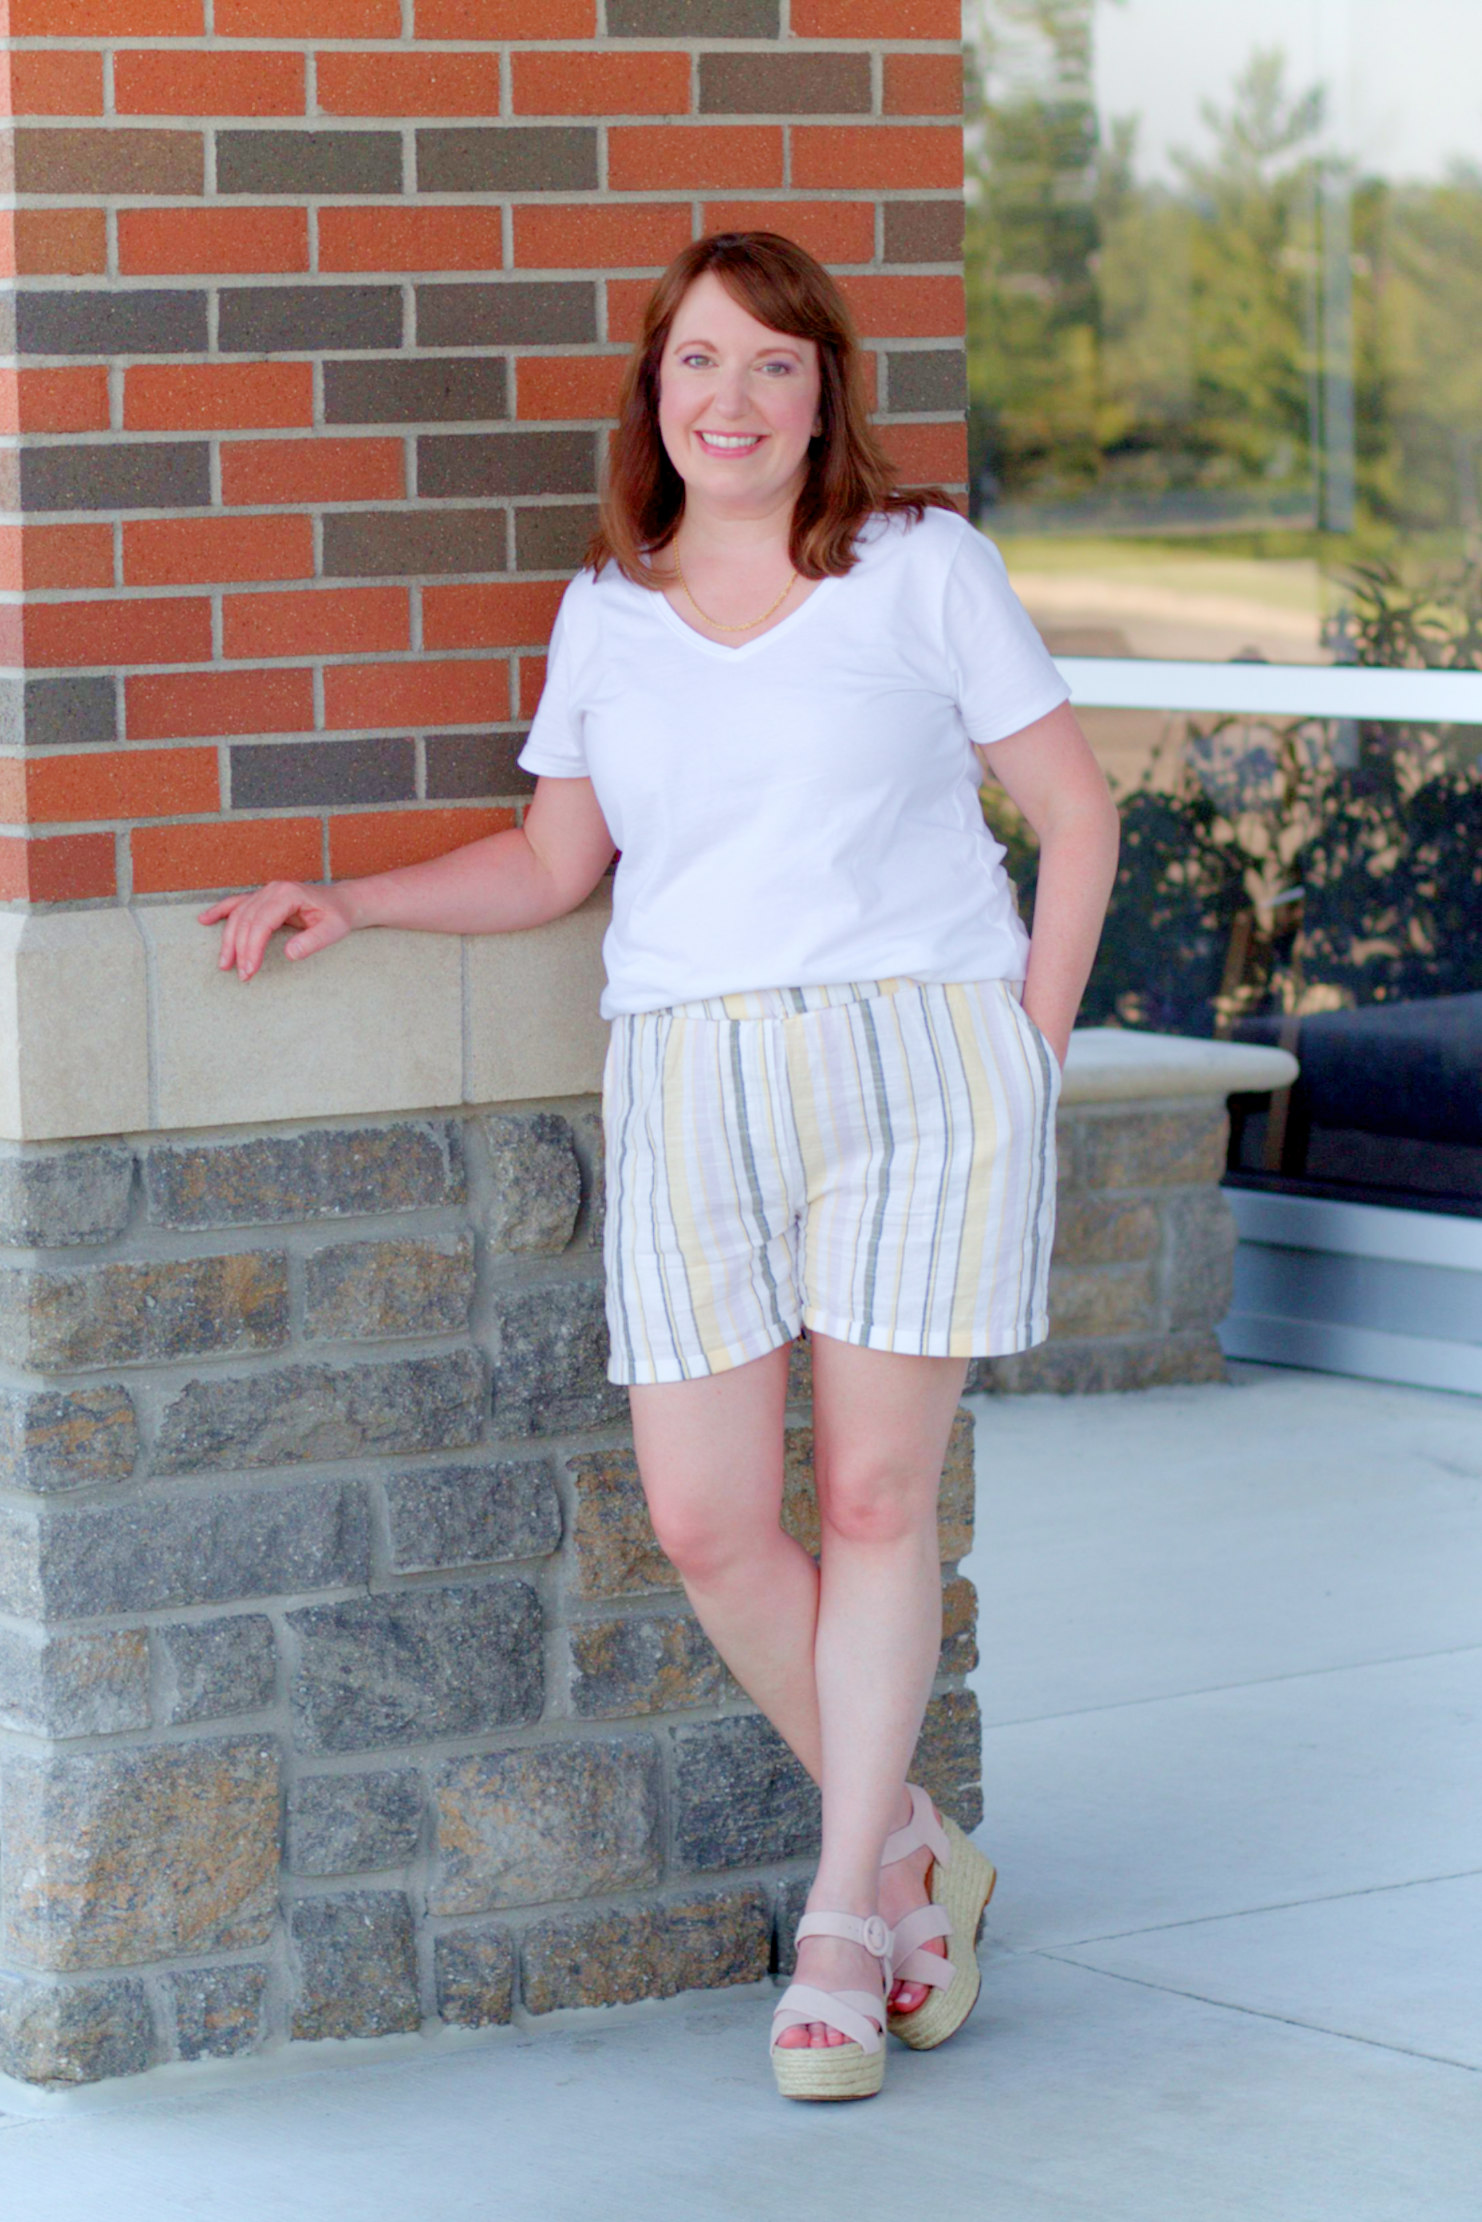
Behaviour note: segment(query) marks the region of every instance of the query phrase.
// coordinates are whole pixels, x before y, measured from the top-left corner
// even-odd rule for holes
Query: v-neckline
[[[798,627],[819,601],[828,597],[830,590],[840,583],[837,576],[829,575],[819,581],[803,603],[756,639],[731,648],[712,640],[685,621],[677,612],[662,589],[639,588],[647,596],[657,595],[662,619],[688,642],[718,658],[730,661],[748,657],[765,649],[772,642]]]

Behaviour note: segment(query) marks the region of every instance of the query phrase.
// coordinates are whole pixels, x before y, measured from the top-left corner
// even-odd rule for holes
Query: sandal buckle
[[[864,1918],[861,1931],[861,1943],[877,1959],[884,1960],[890,1948],[891,1929],[882,1916],[877,1913]]]

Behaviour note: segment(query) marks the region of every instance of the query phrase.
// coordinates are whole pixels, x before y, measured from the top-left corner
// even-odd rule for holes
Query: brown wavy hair
[[[836,282],[818,261],[797,243],[775,232],[715,233],[692,243],[678,254],[655,284],[621,390],[618,426],[611,445],[599,522],[585,560],[597,573],[611,560],[634,583],[659,588],[646,560],[673,541],[684,510],[684,483],[665,451],[658,423],[660,364],[675,315],[692,284],[712,271],[739,304],[770,330],[815,342],[821,376],[820,429],[809,444],[807,475],[793,509],[790,556],[798,575],[812,579],[844,574],[855,564],[855,537],[873,512],[907,513],[918,522],[926,507],[955,507],[938,487],[899,490],[896,472],[868,418],[857,340],[847,305]]]

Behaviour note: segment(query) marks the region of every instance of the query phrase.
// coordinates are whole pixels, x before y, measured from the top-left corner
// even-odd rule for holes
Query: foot
[[[880,1882],[880,1914],[893,1929],[898,1926],[907,1913],[930,1902],[929,1880],[933,1855],[924,1845],[905,1857],[882,1868]],[[930,1995],[930,1987],[921,1983],[901,1981],[893,1985],[888,2002],[891,2013],[909,2014],[917,2010]],[[922,1948],[946,1956],[946,1939],[929,1939]],[[909,1799],[900,1820],[902,1824],[910,1818]]]
[[[865,1947],[830,1937],[807,1937],[799,1942],[793,1980],[836,1992],[854,1990],[877,1996],[881,1990],[881,1964]],[[777,2039],[778,2049],[843,2045],[855,2041],[826,2023],[810,2023],[785,2030]]]

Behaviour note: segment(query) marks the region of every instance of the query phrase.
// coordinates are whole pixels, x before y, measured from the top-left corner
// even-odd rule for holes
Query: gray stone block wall
[[[817,1841],[817,1795],[705,1640],[648,1526],[620,1393],[607,1384],[600,1279],[600,1122],[588,1100],[260,1132],[118,1139],[0,1153],[0,1667],[0,2076],[52,2087],[136,2074],[167,2060],[231,2059],[295,2042],[499,2026],[530,2015],[763,1978],[787,1951]],[[1220,1113],[1206,1106],[1080,1107],[1064,1114],[1053,1339],[1040,1351],[978,1369],[997,1390],[1104,1387],[1214,1376],[1230,1249]],[[981,1817],[978,1720],[962,1678],[976,1661],[974,1592],[955,1567],[972,1543],[972,1431],[961,1415],[942,1476],[945,1639],[916,1771],[965,1826]],[[807,1346],[797,1348],[790,1395],[784,1519],[815,1548]]]
[[[125,1138],[0,1152],[0,2075],[55,2087],[136,2074],[161,2062],[236,2058],[295,2042],[501,2026],[520,2016],[763,1978],[775,1962],[777,1925],[809,1873],[818,1823],[813,1788],[725,1671],[652,1539],[633,1461],[623,1394],[605,1380],[599,1118],[585,1100],[262,1131]],[[976,1714],[960,1680],[973,1655],[974,1597],[954,1565],[971,1543],[971,1430],[964,1415],[946,1465],[941,1526],[946,1640],[921,1766],[939,1797],[968,1825],[980,1813]],[[805,1355],[800,1354],[788,1435],[786,1520],[816,1544]]]
[[[1226,1161],[1228,1122],[1223,1101],[1204,1099],[1073,1105],[1060,1113],[1057,1230],[1051,1272],[1050,1339],[1030,1352],[973,1366],[968,1386],[1003,1393],[1091,1393],[1224,1379],[1226,1368],[1214,1330],[1229,1309],[1235,1244],[1234,1218],[1219,1187]]]

